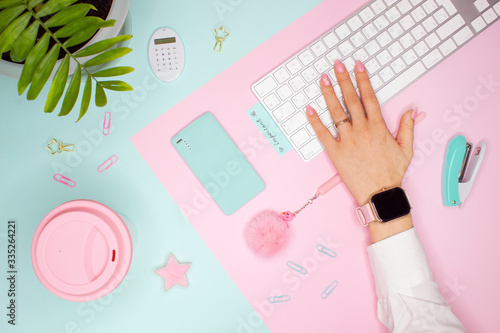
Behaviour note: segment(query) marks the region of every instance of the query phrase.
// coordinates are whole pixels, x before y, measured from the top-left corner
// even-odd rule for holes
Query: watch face
[[[409,202],[403,189],[396,187],[373,195],[371,202],[374,207],[379,220],[382,222],[387,222],[404,216],[410,213],[411,206]]]

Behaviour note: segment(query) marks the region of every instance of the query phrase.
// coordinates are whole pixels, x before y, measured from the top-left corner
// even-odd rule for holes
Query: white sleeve
[[[441,296],[437,283],[433,281],[432,274],[425,255],[422,245],[414,228],[413,228],[368,246],[368,253],[374,277],[378,300],[377,307],[377,314],[380,321],[392,332],[431,332],[436,333],[447,332],[465,332],[464,327],[452,312],[450,307]]]

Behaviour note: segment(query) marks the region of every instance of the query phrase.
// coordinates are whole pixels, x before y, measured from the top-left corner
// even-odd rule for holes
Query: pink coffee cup
[[[132,240],[128,229],[122,218],[115,212],[105,205],[95,201],[87,200],[73,200],[65,203],[57,207],[47,214],[38,227],[34,235],[31,250],[33,268],[38,278],[45,287],[59,297],[72,301],[90,301],[102,297],[115,289],[121,282],[127,273],[132,259]]]

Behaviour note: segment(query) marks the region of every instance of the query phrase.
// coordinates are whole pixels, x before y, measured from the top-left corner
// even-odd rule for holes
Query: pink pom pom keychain
[[[289,228],[289,222],[293,220],[301,211],[311,204],[321,195],[325,194],[341,182],[341,177],[337,174],[320,186],[314,196],[307,201],[301,208],[294,212],[287,211],[280,214],[274,211],[268,210],[262,212],[255,216],[249,223],[244,231],[244,237],[249,247],[258,254],[264,256],[269,256],[279,251],[287,243]],[[414,119],[416,124],[424,119],[426,115],[425,113],[419,113]],[[397,131],[392,133],[393,137],[397,135]],[[415,113],[419,111],[414,110]]]

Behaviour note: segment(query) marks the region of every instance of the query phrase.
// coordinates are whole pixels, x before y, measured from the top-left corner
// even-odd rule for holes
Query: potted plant
[[[107,104],[105,89],[120,91],[132,90],[132,87],[123,81],[102,79],[129,73],[135,69],[126,66],[107,68],[102,67],[129,53],[131,49],[121,45],[132,37],[131,35],[119,35],[127,14],[130,0],[0,0],[0,53],[3,59],[0,63],[0,73],[13,77],[19,77],[18,90],[19,96],[25,92],[28,100],[36,99],[47,82],[52,79],[44,110],[49,113],[54,111],[62,98],[62,104],[58,116],[66,116],[73,108],[79,95],[81,83],[85,81],[78,120],[85,115],[90,104],[93,89],[95,89],[95,105],[101,107]]]

